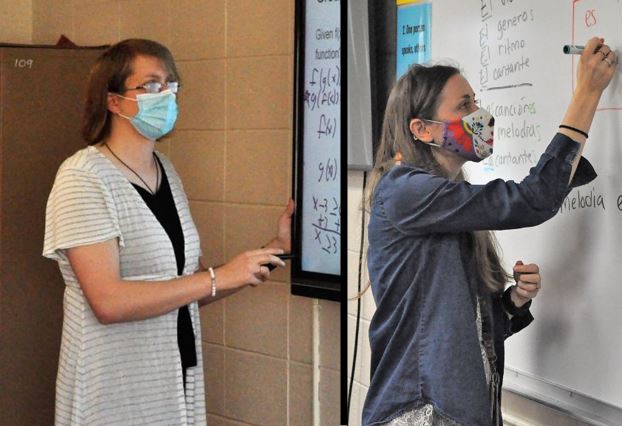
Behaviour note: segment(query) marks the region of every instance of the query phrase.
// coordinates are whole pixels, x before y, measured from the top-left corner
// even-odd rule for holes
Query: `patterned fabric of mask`
[[[477,110],[459,119],[443,122],[431,120],[425,120],[432,122],[439,123],[444,125],[444,135],[442,144],[431,143],[431,145],[441,147],[458,155],[470,161],[478,162],[490,156],[493,150],[494,118],[484,107]]]

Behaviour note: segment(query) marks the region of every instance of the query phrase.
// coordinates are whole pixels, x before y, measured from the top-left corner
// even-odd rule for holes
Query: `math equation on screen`
[[[340,234],[340,201],[335,197],[328,198],[314,195],[312,197],[314,218],[312,225],[314,229],[314,235],[313,239],[320,249],[329,254],[335,254],[339,253]]]
[[[319,67],[315,67],[311,70],[311,74],[304,92],[304,100],[306,108],[310,111],[325,109],[324,107],[339,106],[340,100],[340,68],[337,64],[333,66]],[[334,139],[337,134],[337,117],[330,113],[322,112],[318,118],[316,134],[318,139],[325,137]]]

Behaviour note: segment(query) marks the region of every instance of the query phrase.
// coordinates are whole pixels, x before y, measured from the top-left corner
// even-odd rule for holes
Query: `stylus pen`
[[[293,254],[289,253],[290,254],[278,254],[275,256],[279,258],[282,260],[289,260],[295,258],[293,257],[297,257]]]

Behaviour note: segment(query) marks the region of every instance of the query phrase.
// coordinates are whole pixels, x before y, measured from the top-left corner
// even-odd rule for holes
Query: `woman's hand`
[[[295,204],[294,200],[290,198],[286,207],[282,214],[279,217],[277,224],[277,236],[265,246],[268,247],[281,248],[286,253],[291,253],[291,230],[292,216],[295,209]]]
[[[577,132],[567,128],[560,128],[559,133],[563,134],[577,142],[580,146],[573,161],[568,183],[572,181],[582,155],[588,132],[590,128],[603,91],[609,84],[615,73],[618,59],[616,54],[608,45],[604,44],[604,38],[593,37],[586,44],[580,58],[577,71],[577,84],[570,103],[561,124],[581,130]]]
[[[538,265],[534,264],[525,265],[522,261],[517,261],[513,269],[516,285],[512,287],[511,294],[512,301],[517,308],[521,307],[536,296],[541,286],[541,278]]]
[[[261,283],[268,279],[270,275],[270,269],[265,265],[270,264],[277,266],[285,266],[285,263],[274,255],[279,254],[283,254],[283,250],[279,248],[262,248],[241,253],[222,266],[215,269],[216,281],[218,289],[227,290],[237,289],[247,285],[256,285]]]
[[[617,55],[608,45],[604,44],[604,38],[593,37],[587,42],[581,55],[577,71],[577,90],[600,95],[608,85],[615,73],[617,62]]]

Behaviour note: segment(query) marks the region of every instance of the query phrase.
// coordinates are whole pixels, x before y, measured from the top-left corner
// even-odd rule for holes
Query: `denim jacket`
[[[363,426],[382,424],[421,405],[431,403],[439,414],[462,425],[490,425],[490,401],[476,327],[476,295],[478,284],[472,261],[472,231],[512,229],[538,225],[553,217],[572,188],[592,181],[597,175],[588,161],[582,157],[572,182],[568,185],[572,161],[578,153],[579,144],[562,134],[557,134],[537,163],[520,183],[498,179],[483,185],[472,185],[467,182],[455,182],[407,165],[395,166],[382,177],[375,190],[370,215],[368,262],[372,290],[377,308],[370,325],[371,365],[371,380],[363,410]],[[493,295],[491,303],[498,373],[503,373],[503,339],[529,324],[531,316],[509,318],[502,307],[500,295]]]

